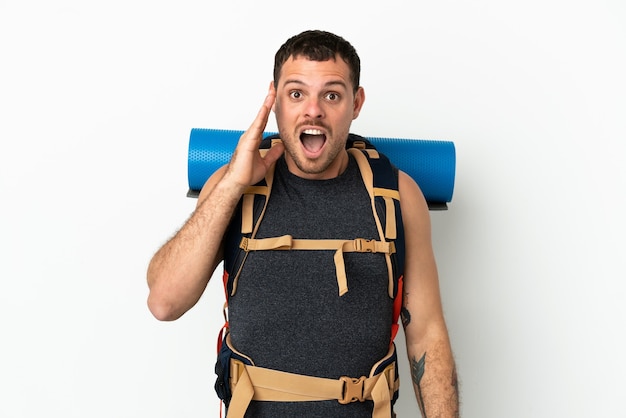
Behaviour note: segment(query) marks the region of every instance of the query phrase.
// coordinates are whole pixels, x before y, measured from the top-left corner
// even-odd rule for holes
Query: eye
[[[325,96],[327,100],[332,101],[338,101],[340,98],[339,94],[338,94],[334,92],[330,92],[325,95]]]
[[[289,96],[293,99],[298,99],[302,98],[302,93],[300,91],[294,90],[289,93]]]

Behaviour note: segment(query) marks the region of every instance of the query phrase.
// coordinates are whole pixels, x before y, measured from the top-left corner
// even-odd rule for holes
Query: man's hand
[[[238,186],[241,189],[245,188],[260,181],[265,175],[270,166],[281,156],[284,150],[282,143],[276,145],[262,158],[259,152],[259,146],[262,139],[265,128],[276,97],[276,91],[272,82],[265,100],[254,121],[245,133],[241,137],[230,161],[223,180]]]

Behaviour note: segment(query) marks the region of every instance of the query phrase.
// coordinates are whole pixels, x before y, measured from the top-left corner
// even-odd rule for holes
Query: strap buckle
[[[343,382],[342,398],[337,401],[341,404],[346,404],[358,401],[364,402],[364,388],[365,376],[361,376],[360,378],[353,378],[346,376],[342,376],[339,380]]]
[[[363,252],[376,253],[376,243],[374,240],[359,238],[358,238],[354,240],[355,251],[359,252]]]

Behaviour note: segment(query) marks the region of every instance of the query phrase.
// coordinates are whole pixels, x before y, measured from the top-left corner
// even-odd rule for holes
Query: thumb
[[[280,141],[276,141],[271,147],[266,154],[263,159],[266,166],[268,167],[277,161],[284,152],[284,144]]]

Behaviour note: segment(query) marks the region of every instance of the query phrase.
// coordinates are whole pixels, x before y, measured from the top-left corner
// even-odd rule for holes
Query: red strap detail
[[[225,295],[226,300],[228,300],[227,286],[228,284],[229,274],[225,269],[223,273],[223,279],[222,277],[224,289]]]
[[[229,325],[228,321],[227,323],[226,321],[218,333],[217,344],[217,352],[219,355],[223,341],[224,335],[224,331],[228,329]]]
[[[400,315],[402,307],[403,297],[403,276],[399,276],[397,284],[397,292],[394,299],[393,318],[391,329],[391,342],[393,342],[397,333],[399,329],[399,325],[398,322]]]
[[[391,327],[391,344],[394,341],[397,334],[399,330],[399,324],[397,323],[393,323]]]

